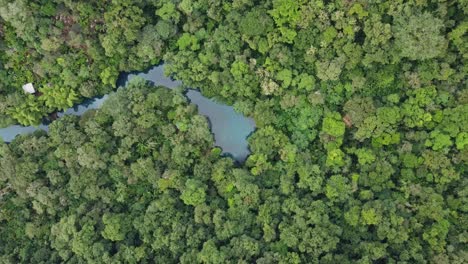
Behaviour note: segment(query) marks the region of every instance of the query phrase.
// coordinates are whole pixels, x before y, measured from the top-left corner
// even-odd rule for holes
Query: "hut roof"
[[[35,90],[32,84],[33,83],[28,83],[22,86],[23,90],[27,93],[34,94],[35,92]]]

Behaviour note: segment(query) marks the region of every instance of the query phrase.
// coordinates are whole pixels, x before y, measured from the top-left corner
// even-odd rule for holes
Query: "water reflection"
[[[253,119],[244,117],[244,116],[234,111],[232,107],[218,103],[205,97],[197,90],[190,89],[186,94],[190,101],[198,106],[199,113],[208,117],[215,140],[215,144],[223,149],[223,153],[229,154],[238,161],[244,161],[249,154],[248,144],[246,139],[250,133],[254,132],[255,126]],[[120,75],[117,85],[121,87],[125,87],[128,81],[138,76],[152,82],[156,85],[166,86],[172,89],[181,85],[182,83],[165,76],[163,65],[153,67],[147,71],[138,73],[125,73]],[[15,125],[6,128],[0,129],[0,136],[4,141],[9,142],[13,140],[17,135],[31,133],[40,129],[48,131],[48,124],[42,124],[38,127],[26,127]],[[87,100],[83,103],[58,114],[59,117],[66,114],[71,115],[81,115],[89,109],[98,109],[108,97],[108,95],[99,98],[95,98]]]
[[[190,102],[198,106],[199,114],[207,116],[211,124],[211,129],[215,139],[215,145],[221,147],[224,153],[228,153],[234,158],[239,161],[244,161],[249,154],[247,138],[255,129],[255,124],[253,119],[245,117],[241,114],[234,111],[233,107],[221,104],[205,97],[197,90],[190,89],[186,94]],[[134,73],[122,75],[118,83],[119,86],[125,86],[129,80],[138,76],[152,82],[157,85],[161,85],[171,88],[175,88],[183,84],[182,83],[165,76],[163,65],[152,68],[148,71],[140,73]]]

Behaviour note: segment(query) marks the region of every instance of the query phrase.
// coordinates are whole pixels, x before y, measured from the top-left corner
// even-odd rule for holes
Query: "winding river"
[[[231,156],[235,159],[240,162],[244,161],[250,152],[248,146],[247,137],[255,130],[255,124],[253,119],[245,117],[235,111],[232,107],[218,103],[205,97],[198,90],[189,89],[186,95],[192,104],[197,104],[199,113],[208,117],[215,140],[215,145],[221,147],[224,153]],[[134,73],[122,73],[116,85],[120,87],[125,87],[130,80],[138,76],[150,81],[156,85],[165,86],[172,89],[181,85],[182,83],[165,76],[163,65],[155,66],[144,72]],[[0,129],[0,136],[6,142],[11,142],[18,134],[27,134],[39,129],[48,130],[48,124],[42,124],[37,127],[30,126],[26,127],[15,125]],[[66,114],[73,115],[81,115],[89,109],[98,109],[109,96],[105,96],[88,100],[83,103],[58,114],[59,117]]]

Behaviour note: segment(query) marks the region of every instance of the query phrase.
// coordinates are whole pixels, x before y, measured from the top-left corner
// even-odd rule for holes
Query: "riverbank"
[[[190,89],[185,94],[191,103],[197,105],[199,113],[207,117],[213,134],[215,139],[215,145],[223,149],[223,153],[228,154],[238,161],[243,162],[250,153],[248,146],[247,138],[255,129],[255,123],[253,119],[245,117],[237,112],[230,106],[221,104],[203,96],[198,90]],[[144,72],[121,73],[117,82],[118,89],[126,87],[129,81],[137,77],[139,77],[151,82],[155,85],[162,86],[172,89],[182,86],[182,82],[170,78],[164,75],[164,64],[152,67]],[[55,112],[50,119],[52,121],[65,115],[75,115],[79,116],[92,109],[98,109],[107,100],[107,95],[86,100],[81,104],[77,105],[62,112]],[[30,126],[26,127],[15,125],[0,129],[0,136],[6,142],[10,142],[18,135],[31,133],[37,130],[43,130],[48,131],[49,120],[45,120],[39,127]]]

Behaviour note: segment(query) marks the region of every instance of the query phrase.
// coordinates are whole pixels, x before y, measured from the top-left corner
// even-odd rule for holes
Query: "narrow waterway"
[[[223,153],[228,154],[238,161],[244,161],[250,152],[248,146],[247,137],[255,130],[255,124],[253,119],[245,117],[235,111],[231,106],[223,105],[205,97],[197,90],[190,89],[186,94],[190,102],[198,106],[199,114],[207,116],[210,122],[211,130],[214,135],[215,141],[215,145],[223,148]],[[126,74],[128,73],[121,74],[117,83],[118,87],[125,87],[130,80],[138,76],[150,81],[156,85],[165,86],[172,89],[181,85],[181,81],[176,81],[164,75],[164,65],[155,66],[144,72],[134,73]],[[26,127],[15,125],[5,128],[0,129],[0,136],[6,142],[12,141],[17,135],[31,133],[39,129],[48,131],[48,124],[42,124],[36,128],[32,126]],[[98,109],[109,96],[105,96],[88,100],[83,103],[58,114],[59,117],[65,114],[74,115],[81,115],[89,109]]]

